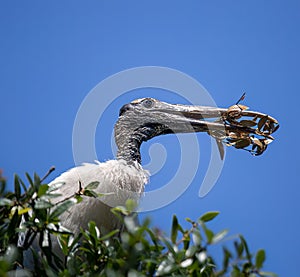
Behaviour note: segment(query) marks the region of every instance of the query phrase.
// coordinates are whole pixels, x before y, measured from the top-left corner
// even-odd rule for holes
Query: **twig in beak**
[[[246,93],[245,91],[236,103],[235,105],[238,105],[241,101],[245,99]]]

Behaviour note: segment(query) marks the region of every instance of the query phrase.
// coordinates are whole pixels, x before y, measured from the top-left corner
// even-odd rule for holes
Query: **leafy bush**
[[[126,207],[119,207],[112,209],[116,216],[123,220],[126,231],[116,230],[106,235],[102,235],[94,222],[90,222],[87,230],[81,230],[79,236],[75,237],[60,224],[59,216],[71,206],[81,201],[83,194],[92,197],[98,197],[93,190],[98,184],[94,182],[71,197],[55,204],[51,204],[51,199],[58,197],[56,191],[59,185],[50,187],[46,184],[35,174],[33,179],[26,173],[28,186],[15,174],[13,192],[6,191],[6,182],[0,173],[0,276],[13,276],[17,269],[18,276],[117,276],[232,276],[276,276],[275,274],[262,271],[263,264],[265,260],[265,250],[259,250],[254,256],[250,251],[245,239],[241,236],[234,243],[231,250],[223,246],[223,261],[220,267],[209,253],[211,245],[220,243],[227,234],[227,229],[216,233],[209,229],[208,222],[214,219],[220,212],[213,211],[205,214],[195,221],[187,219],[191,227],[185,230],[179,223],[177,217],[173,217],[170,237],[166,235],[159,230],[151,227],[148,218],[138,226],[134,211],[134,203],[128,201]],[[62,255],[58,256],[54,254],[51,243],[53,236],[59,239]],[[24,256],[31,254],[33,258],[31,268],[23,264]],[[39,242],[34,246],[35,241]]]

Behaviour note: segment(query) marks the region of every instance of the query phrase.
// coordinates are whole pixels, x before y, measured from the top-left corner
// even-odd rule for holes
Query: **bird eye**
[[[142,102],[144,107],[149,108],[153,107],[154,103],[155,102],[151,99],[149,98],[145,98],[147,99],[143,100],[143,102]]]

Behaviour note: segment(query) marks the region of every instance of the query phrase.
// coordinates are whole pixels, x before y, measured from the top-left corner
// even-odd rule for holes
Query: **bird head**
[[[256,112],[246,111],[245,106],[239,105],[234,105],[228,109],[224,108],[175,104],[171,104],[151,98],[143,98],[135,100],[130,103],[126,104],[120,109],[119,118],[115,126],[115,138],[118,149],[118,158],[122,158],[128,161],[136,160],[140,163],[140,154],[139,150],[141,143],[159,135],[177,133],[206,132],[215,138],[218,144],[221,156],[223,159],[223,146],[222,141],[233,146],[237,142],[243,141],[244,148],[253,145],[259,146],[254,143],[251,136],[260,136],[269,139],[274,139],[269,135],[278,129],[278,122],[270,116]],[[261,152],[266,148],[267,142],[262,141]],[[261,118],[265,118],[264,126],[258,126]],[[243,116],[250,117],[254,120],[242,120]],[[254,138],[259,140],[260,138]]]

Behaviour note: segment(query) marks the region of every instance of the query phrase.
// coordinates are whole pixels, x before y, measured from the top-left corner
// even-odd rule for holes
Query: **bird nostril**
[[[131,104],[127,104],[123,105],[119,112],[119,116],[120,116],[124,113],[132,108]]]

